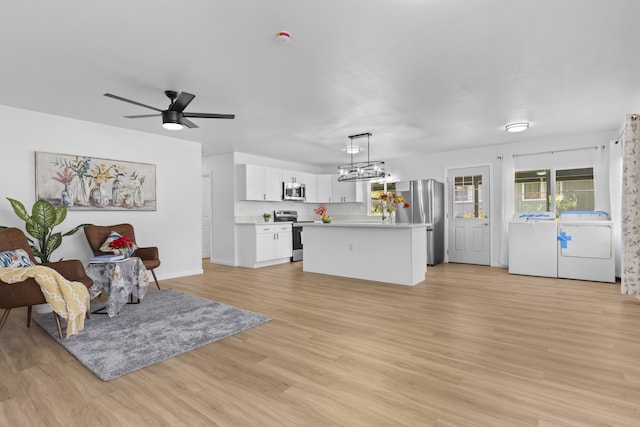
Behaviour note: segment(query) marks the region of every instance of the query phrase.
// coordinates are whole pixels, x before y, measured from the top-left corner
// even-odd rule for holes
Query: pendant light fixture
[[[361,134],[353,135],[349,136],[350,142],[345,151],[350,154],[350,163],[338,166],[339,173],[338,177],[338,181],[358,181],[384,178],[386,174],[384,167],[384,162],[370,160],[370,141],[371,133],[363,133]],[[359,147],[354,145],[352,140],[367,137],[367,162],[354,162],[353,155],[359,151]],[[358,151],[356,151],[356,147],[358,147]]]

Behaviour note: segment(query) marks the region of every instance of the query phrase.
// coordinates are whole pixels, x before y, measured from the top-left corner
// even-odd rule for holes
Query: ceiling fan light
[[[171,130],[179,130],[183,129],[183,125],[182,125],[179,123],[163,123],[163,127],[166,129]]]
[[[505,126],[505,130],[508,132],[512,132],[513,133],[517,132],[521,132],[528,129],[530,125],[530,123],[526,122],[516,122],[514,123],[510,123]]]
[[[172,130],[182,130],[183,126],[180,121],[179,113],[175,111],[167,110],[162,112],[163,126],[165,129]]]

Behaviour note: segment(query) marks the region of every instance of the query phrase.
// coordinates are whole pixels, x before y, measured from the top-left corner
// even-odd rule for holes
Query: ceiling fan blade
[[[162,110],[154,107],[150,106],[134,101],[114,95],[109,93],[105,93],[104,96],[105,96],[118,100],[136,105],[147,108],[157,111],[162,112]]]
[[[168,109],[172,111],[183,112],[183,111],[195,97],[195,95],[185,92],[181,92],[176,100],[172,104]]]
[[[161,114],[150,114],[148,115],[138,115],[124,116],[122,117],[129,118],[139,118],[156,117],[161,116]]]
[[[181,117],[180,120],[181,123],[185,126],[189,128],[197,128],[199,127],[192,122],[184,117]]]
[[[187,117],[198,118],[210,118],[229,119],[234,119],[236,115],[232,114],[220,114],[200,113],[183,113],[183,116]]]

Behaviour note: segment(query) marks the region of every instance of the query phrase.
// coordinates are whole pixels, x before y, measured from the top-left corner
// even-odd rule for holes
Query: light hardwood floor
[[[0,336],[0,426],[434,426],[639,426],[640,420],[640,301],[619,295],[619,285],[510,275],[504,269],[456,264],[429,267],[426,280],[413,288],[302,272],[302,262],[252,270],[204,263],[205,275],[162,281],[163,287],[211,299],[270,316],[273,321],[109,382],[102,382],[36,326],[26,329],[26,309],[14,310]]]

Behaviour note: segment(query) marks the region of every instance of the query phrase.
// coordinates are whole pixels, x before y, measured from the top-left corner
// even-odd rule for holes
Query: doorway
[[[448,262],[486,265],[490,265],[491,256],[490,245],[490,166],[482,166],[456,169],[449,169],[447,178],[449,206],[448,217]]]

